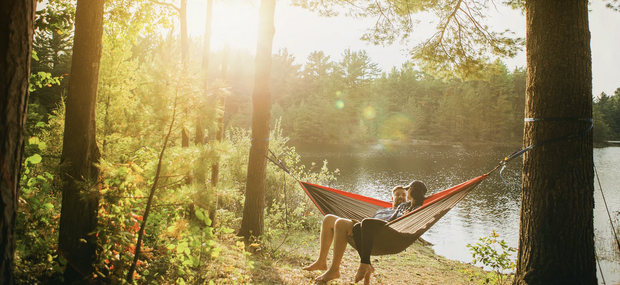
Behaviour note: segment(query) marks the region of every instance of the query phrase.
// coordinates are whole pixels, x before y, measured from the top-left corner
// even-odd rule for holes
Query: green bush
[[[488,273],[485,278],[482,279],[483,284],[498,284],[500,285],[507,284],[507,279],[504,273],[509,270],[513,271],[516,265],[510,260],[510,256],[516,251],[516,249],[508,246],[504,240],[498,240],[499,235],[494,230],[491,235],[487,237],[483,237],[479,238],[479,242],[474,245],[468,244],[467,246],[472,254],[474,264],[481,263],[485,266],[493,269],[493,272]]]

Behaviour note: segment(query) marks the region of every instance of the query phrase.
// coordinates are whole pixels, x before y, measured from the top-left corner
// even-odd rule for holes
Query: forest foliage
[[[387,140],[408,143],[451,144],[520,145],[522,141],[525,95],[526,72],[524,68],[509,69],[501,60],[487,63],[483,79],[474,80],[448,79],[438,78],[421,70],[413,62],[408,62],[387,72],[380,70],[365,51],[344,50],[340,59],[333,60],[321,51],[311,52],[302,65],[294,55],[283,49],[274,54],[271,84],[272,98],[272,125],[276,118],[282,118],[282,127],[285,135],[297,141],[336,143],[371,143],[380,140]],[[244,51],[233,51],[231,55],[228,79],[229,85],[225,117],[226,126],[251,127],[252,55]],[[602,94],[594,97],[595,142],[619,139],[618,115],[620,110],[618,91],[611,95]],[[222,51],[211,54],[212,63],[211,72],[217,81],[217,68],[222,60]]]
[[[157,193],[135,279],[156,283],[166,280],[198,281],[214,278],[200,266],[217,257],[221,249],[213,237],[230,235],[239,226],[247,175],[247,160],[250,147],[254,60],[248,51],[231,51],[226,82],[220,77],[224,51],[212,52],[209,70],[210,88],[204,97],[200,62],[203,40],[196,38],[190,41],[190,64],[185,68],[181,63],[181,47],[178,37],[172,34],[173,25],[167,19],[172,12],[149,1],[114,0],[107,3],[97,101],[97,137],[102,156],[100,179],[90,186],[88,194],[96,196],[100,202],[98,231],[92,234],[98,243],[97,279],[121,283],[133,258],[137,233],[167,127],[170,123],[174,98],[179,100],[172,138],[162,169],[163,182]],[[322,163],[309,169],[302,165],[294,147],[287,145],[288,140],[337,143],[371,143],[380,140],[408,143],[521,145],[522,139],[526,73],[523,68],[510,69],[499,60],[485,63],[482,77],[476,80],[446,79],[433,76],[411,62],[387,71],[380,70],[365,51],[346,49],[337,60],[320,51],[311,52],[302,63],[285,49],[274,54],[271,81],[272,105],[272,127],[269,148],[282,159],[295,178],[317,183],[326,183],[336,175]],[[47,283],[60,280],[63,268],[70,265],[56,252],[61,201],[59,167],[64,126],[64,99],[70,74],[74,2],[55,0],[37,13],[32,69],[32,92],[30,97],[24,167],[16,233],[17,239],[16,274],[22,284]],[[267,182],[266,234],[256,245],[277,252],[276,242],[291,229],[317,229],[317,211],[300,191],[287,191],[295,181],[269,163]],[[604,94],[594,100],[595,140],[620,140],[620,93],[619,89],[611,96]],[[208,129],[207,138],[194,138],[190,147],[181,147],[181,132],[195,130],[197,120]],[[220,163],[220,183],[216,189],[204,182],[210,166],[217,159]],[[223,114],[226,131],[222,142],[214,142],[217,116]],[[215,104],[222,95],[227,97],[224,110]]]

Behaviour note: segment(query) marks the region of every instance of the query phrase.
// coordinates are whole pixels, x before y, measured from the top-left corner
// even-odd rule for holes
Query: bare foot
[[[316,261],[310,265],[303,268],[303,270],[311,271],[318,270],[325,270],[327,269],[327,265],[326,262],[319,262],[318,260]]]
[[[361,263],[356,274],[355,279],[355,283],[356,283],[363,279],[365,280],[364,282],[365,284],[369,284],[370,275],[374,272],[374,267],[371,266],[373,265]]]
[[[370,285],[370,279],[372,275],[373,271],[374,273],[374,269],[373,267],[372,271],[369,272],[365,275],[364,280],[364,285]]]
[[[323,274],[319,276],[314,279],[315,281],[320,283],[327,282],[331,280],[336,279],[340,277],[340,272],[338,271],[332,272],[329,270]]]

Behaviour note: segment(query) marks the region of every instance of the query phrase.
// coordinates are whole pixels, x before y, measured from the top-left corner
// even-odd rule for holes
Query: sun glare
[[[238,50],[247,50],[255,53],[257,36],[258,16],[258,5],[250,1],[214,1],[213,8],[212,30],[211,41],[211,50],[217,50],[222,49],[226,44],[230,45],[231,49]],[[190,1],[188,3],[188,27],[190,36],[195,37],[203,36],[206,22],[206,1]]]

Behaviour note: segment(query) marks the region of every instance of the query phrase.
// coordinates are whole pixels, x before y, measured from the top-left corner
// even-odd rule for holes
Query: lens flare
[[[341,91],[336,91],[335,95],[338,97],[341,95]]]
[[[341,100],[337,100],[335,103],[335,107],[338,109],[343,109],[345,105],[344,103],[345,102]]]
[[[391,115],[386,119],[385,119],[379,129],[379,137],[383,144],[388,150],[396,144],[405,143],[410,140],[409,134],[410,134],[414,126],[413,121],[409,117],[401,113],[398,113]]]
[[[367,106],[363,108],[362,113],[363,117],[368,120],[373,120],[376,116],[376,110],[373,106],[367,105]]]

